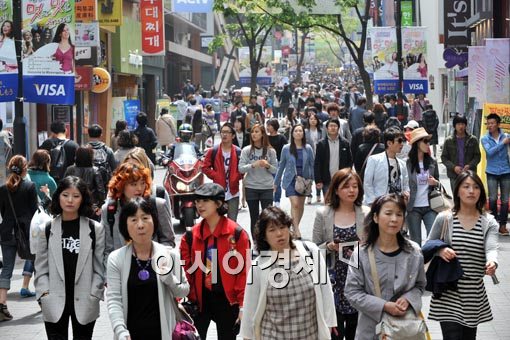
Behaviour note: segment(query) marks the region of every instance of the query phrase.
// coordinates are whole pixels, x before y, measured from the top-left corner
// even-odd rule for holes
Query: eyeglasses
[[[400,144],[401,144],[405,141],[404,140],[403,138],[399,138],[394,141]]]

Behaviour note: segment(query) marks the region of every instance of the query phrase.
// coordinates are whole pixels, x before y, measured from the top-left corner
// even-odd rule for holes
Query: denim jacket
[[[296,176],[296,159],[290,152],[290,144],[288,144],[283,147],[280,161],[274,183],[277,185],[282,184],[282,188],[285,189],[290,185],[292,181]],[[306,179],[314,179],[314,155],[311,145],[306,144],[303,150],[303,177]]]
[[[486,169],[486,173],[493,175],[510,174],[510,164],[508,152],[508,144],[504,144],[503,141],[506,137],[510,137],[510,135],[506,134],[500,129],[499,132],[499,138],[497,141],[491,136],[489,132],[481,139],[482,145],[485,150],[486,154],[487,162]]]

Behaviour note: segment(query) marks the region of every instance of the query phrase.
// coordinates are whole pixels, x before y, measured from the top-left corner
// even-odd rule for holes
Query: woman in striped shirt
[[[432,298],[429,318],[440,322],[444,339],[453,340],[465,340],[476,339],[477,327],[480,323],[492,320],[492,315],[483,280],[485,275],[494,275],[497,267],[498,224],[492,215],[485,213],[486,195],[482,181],[472,170],[461,173],[457,178],[453,194],[454,198],[454,206],[453,211],[447,211],[439,214],[435,221],[428,239],[440,239],[443,223],[447,218],[447,229],[443,240],[450,246],[439,250],[439,256],[447,262],[455,258],[459,260],[464,273],[458,282],[458,291],[448,290],[439,298]]]

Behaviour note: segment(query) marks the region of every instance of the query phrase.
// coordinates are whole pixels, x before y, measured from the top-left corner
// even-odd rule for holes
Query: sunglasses
[[[403,138],[399,138],[394,141],[400,144],[401,144],[405,141],[404,140]]]
[[[429,144],[431,140],[427,138],[423,139],[421,141],[426,144]]]

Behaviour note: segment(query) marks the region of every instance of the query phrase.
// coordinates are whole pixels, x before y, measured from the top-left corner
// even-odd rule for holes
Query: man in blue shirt
[[[485,150],[487,159],[486,173],[489,196],[489,208],[498,221],[500,225],[499,231],[500,235],[509,236],[506,226],[508,218],[510,186],[510,162],[508,152],[510,141],[510,136],[504,133],[500,127],[501,119],[498,114],[492,113],[486,117],[486,123],[488,131],[486,135],[481,139],[482,145]],[[497,207],[498,189],[499,187],[501,205],[499,213]]]

